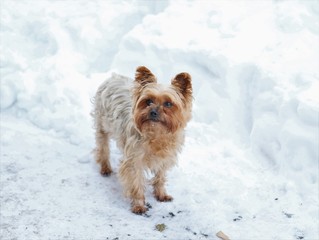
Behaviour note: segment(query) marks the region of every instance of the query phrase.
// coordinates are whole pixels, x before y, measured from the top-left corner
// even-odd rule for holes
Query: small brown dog
[[[150,170],[154,175],[152,182],[154,190],[154,195],[158,201],[170,201],[174,198],[167,194],[165,189],[166,173],[169,168],[176,164],[178,154],[184,142],[184,129],[191,117],[192,101],[192,91],[191,76],[187,73],[177,74],[168,87],[158,84],[156,78],[148,68],[141,66],[136,69],[135,81],[126,77],[114,74],[99,87],[95,97],[95,109],[93,113],[96,131],[96,148],[95,153],[96,160],[101,166],[101,174],[107,175],[112,172],[109,159],[109,138],[115,139],[119,148],[123,151],[123,157],[119,171],[119,178],[124,188],[125,194],[131,199],[132,213],[141,214],[147,211],[144,194],[146,181],[144,176],[145,170]]]

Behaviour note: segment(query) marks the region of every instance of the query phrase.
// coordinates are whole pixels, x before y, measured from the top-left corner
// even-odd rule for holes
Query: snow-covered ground
[[[0,239],[219,239],[214,235],[221,230],[232,239],[319,239],[318,161],[319,109],[319,2],[314,0],[296,1],[128,1],[62,1],[0,0],[1,78],[0,98],[1,102],[1,204]],[[186,71],[192,75],[194,91],[194,108],[193,119],[188,126],[185,147],[179,157],[179,165],[169,172],[167,189],[174,197],[174,202],[160,203],[153,198],[149,187],[146,194],[147,202],[152,206],[145,216],[134,215],[129,210],[129,200],[124,198],[116,174],[106,178],[100,176],[91,152],[94,147],[94,133],[92,120],[89,114],[92,108],[91,100],[99,84],[114,71],[133,78],[135,67],[145,65],[153,71],[161,82],[168,82],[177,72]],[[112,142],[112,160],[116,172],[121,154]],[[166,226],[162,232],[155,226]]]

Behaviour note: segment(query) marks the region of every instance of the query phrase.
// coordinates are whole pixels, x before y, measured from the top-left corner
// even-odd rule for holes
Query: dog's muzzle
[[[157,109],[155,108],[154,108],[150,110],[149,115],[149,119],[153,121],[159,121],[159,113]]]

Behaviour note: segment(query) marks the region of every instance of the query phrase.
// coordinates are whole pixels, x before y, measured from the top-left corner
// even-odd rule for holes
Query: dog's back
[[[97,129],[101,129],[106,133],[110,134],[110,137],[114,138],[118,138],[120,135],[120,139],[115,139],[122,149],[124,145],[126,140],[126,136],[128,132],[135,131],[134,127],[131,123],[132,113],[132,88],[134,80],[127,77],[116,74],[113,74],[111,78],[108,79],[99,87],[94,100],[95,108],[93,115],[95,120],[95,126]]]

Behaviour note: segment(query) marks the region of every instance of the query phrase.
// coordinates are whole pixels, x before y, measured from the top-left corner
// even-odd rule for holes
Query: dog
[[[118,175],[126,196],[131,199],[131,212],[138,214],[143,214],[148,210],[145,204],[145,198],[144,194],[146,182],[145,171],[150,171],[154,176],[151,181],[155,198],[161,202],[173,201],[172,196],[168,195],[165,189],[166,171],[177,163],[177,155],[181,150],[184,140],[184,129],[191,118],[192,106],[192,84],[190,74],[183,72],[178,74],[171,80],[171,84],[167,86],[157,83],[157,79],[151,71],[143,65],[136,68],[135,80],[120,75],[114,74],[99,87],[95,96],[93,114],[96,133],[95,132],[96,142],[95,157],[101,168],[100,173],[105,176],[112,173],[110,161],[109,139],[113,138],[124,154],[120,164]]]

